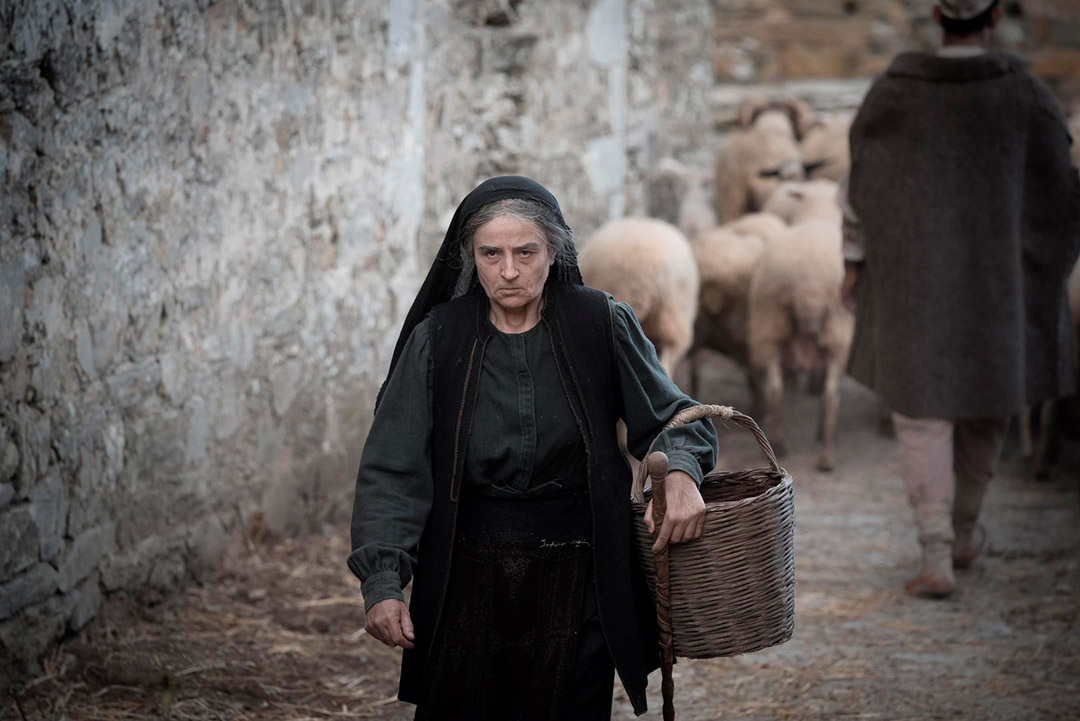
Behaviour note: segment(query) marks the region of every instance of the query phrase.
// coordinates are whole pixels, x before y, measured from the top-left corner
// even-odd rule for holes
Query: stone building
[[[30,668],[51,642],[88,624],[108,596],[127,593],[152,603],[218,560],[229,530],[249,524],[256,513],[274,530],[298,533],[348,515],[351,481],[398,326],[457,202],[483,176],[521,171],[552,187],[580,238],[613,216],[648,212],[671,216],[650,171],[665,154],[708,164],[734,105],[750,90],[797,93],[821,108],[854,107],[870,79],[899,50],[933,42],[926,2],[888,0],[0,0],[0,685]],[[1010,1],[1003,44],[1032,53],[1047,78],[1069,93],[1078,66],[1077,19],[1064,4]]]

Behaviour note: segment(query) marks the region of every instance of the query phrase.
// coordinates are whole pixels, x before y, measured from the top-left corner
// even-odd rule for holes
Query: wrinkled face
[[[479,280],[491,303],[505,310],[517,310],[540,298],[554,260],[545,238],[539,228],[533,224],[510,216],[501,216],[477,228],[473,240],[473,252]]]

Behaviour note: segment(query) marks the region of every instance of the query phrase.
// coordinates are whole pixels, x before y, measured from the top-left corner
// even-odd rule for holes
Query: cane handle
[[[655,530],[659,532],[666,513],[666,502],[665,483],[668,467],[668,459],[665,453],[658,451],[650,454],[647,458],[648,473],[650,477],[652,487],[653,519]]]

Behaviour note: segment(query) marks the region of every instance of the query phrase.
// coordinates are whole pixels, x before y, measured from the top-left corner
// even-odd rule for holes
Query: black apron
[[[423,696],[415,718],[420,721],[560,721],[566,718],[571,695],[578,707],[591,689],[581,689],[583,672],[600,667],[608,685],[600,689],[610,702],[613,666],[600,632],[590,569],[591,513],[587,491],[515,498],[493,497],[476,492],[468,493],[462,501],[442,621],[432,647]],[[600,635],[599,658],[579,659],[580,652],[597,656],[595,639],[580,639],[582,628]],[[590,611],[583,619],[583,605]]]

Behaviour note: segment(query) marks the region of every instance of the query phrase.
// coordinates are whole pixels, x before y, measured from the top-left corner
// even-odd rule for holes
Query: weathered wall
[[[63,633],[86,624],[109,594],[132,593],[152,602],[216,560],[228,530],[261,511],[271,528],[301,530],[347,513],[350,482],[397,329],[455,205],[480,177],[507,172],[530,174],[554,189],[580,238],[622,213],[675,212],[649,172],[661,155],[708,164],[721,138],[715,128],[748,91],[796,92],[822,108],[855,106],[871,76],[899,49],[933,43],[925,2],[908,1],[606,0],[0,0],[0,679]],[[1061,6],[1033,1],[1001,31],[1008,46],[1046,54],[1045,73],[1064,88],[1075,69],[1077,35],[1043,19]]]
[[[823,79],[868,79],[882,72],[897,53],[909,49],[933,50],[940,45],[941,33],[932,16],[934,0],[715,0],[715,45],[712,56],[717,83],[772,84]],[[1031,61],[1031,70],[1051,84],[1066,100],[1080,93],[1080,0],[1002,0],[1002,21],[995,30],[994,47],[1023,55]]]
[[[684,133],[707,117],[711,8],[706,0],[604,0],[558,3],[481,0],[9,0],[0,5],[0,224],[0,675],[40,653],[51,640],[88,622],[108,594],[133,593],[152,601],[219,557],[227,530],[261,511],[272,528],[303,529],[341,512],[395,334],[453,207],[482,175],[527,172],[556,190],[580,236],[612,216],[641,211],[653,143],[673,149],[660,126],[671,121]],[[697,36],[682,47],[673,32]]]
[[[212,561],[236,516],[286,495],[310,515],[328,478],[318,470],[343,451],[343,429],[360,426],[379,363],[375,338],[393,324],[393,292],[408,287],[418,261],[414,232],[399,220],[405,213],[390,202],[423,186],[418,173],[394,172],[393,163],[417,145],[406,122],[369,123],[366,118],[407,115],[409,58],[390,50],[387,39],[421,25],[370,3],[249,3],[143,2],[29,2],[7,9],[2,116],[5,242],[0,252],[4,294],[0,342],[3,384],[4,506],[0,514],[0,641],[17,656],[31,655],[66,626],[77,628],[93,615],[104,591],[142,590],[151,597],[174,588],[192,562]]]

